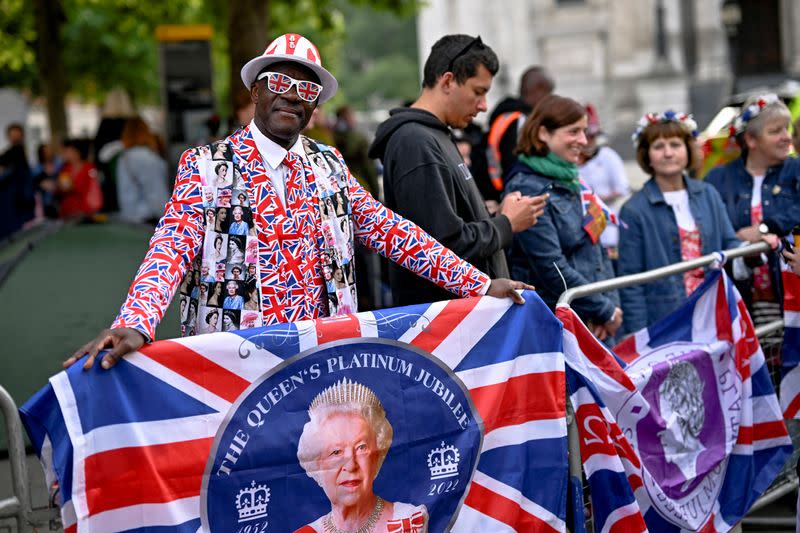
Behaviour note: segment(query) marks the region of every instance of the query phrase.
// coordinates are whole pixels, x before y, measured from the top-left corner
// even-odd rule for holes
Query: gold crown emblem
[[[350,404],[355,404],[367,406],[371,406],[382,409],[381,402],[371,389],[359,383],[343,378],[343,379],[326,388],[314,398],[309,408],[309,414],[322,406],[330,406]]]
[[[257,485],[253,479],[249,488],[247,487],[240,490],[236,497],[236,506],[239,516],[239,522],[249,521],[267,516],[267,508],[270,498],[270,489],[265,485]]]
[[[460,454],[457,448],[451,445],[446,445],[443,441],[440,447],[432,449],[428,455],[427,464],[431,474],[430,478],[431,480],[457,476],[458,474],[458,467],[460,459]]]

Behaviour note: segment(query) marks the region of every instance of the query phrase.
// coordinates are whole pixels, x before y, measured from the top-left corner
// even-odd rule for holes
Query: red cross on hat
[[[243,66],[241,72],[241,78],[247,89],[251,87],[259,72],[270,64],[289,61],[301,64],[312,70],[320,78],[320,83],[323,87],[318,100],[320,104],[328,100],[334,96],[338,87],[338,83],[334,76],[322,66],[321,58],[318,50],[314,44],[302,35],[289,33],[281,36],[273,40],[266,48],[263,54],[252,59]]]

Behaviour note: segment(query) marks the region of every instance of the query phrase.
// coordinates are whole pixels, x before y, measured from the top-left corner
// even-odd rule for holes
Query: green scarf
[[[566,161],[557,156],[551,151],[544,157],[537,156],[519,155],[519,160],[541,175],[552,178],[578,194],[580,190],[579,175],[577,165]]]

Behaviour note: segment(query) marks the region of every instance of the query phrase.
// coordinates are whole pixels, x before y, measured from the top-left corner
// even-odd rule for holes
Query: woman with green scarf
[[[549,191],[550,197],[544,213],[535,225],[523,232],[515,234],[510,259],[512,277],[535,285],[540,296],[553,309],[559,296],[568,288],[608,279],[614,276],[612,266],[599,238],[607,222],[608,213],[603,204],[580,179],[577,165],[587,141],[585,134],[588,122],[584,107],[574,100],[556,95],[549,95],[540,101],[523,126],[517,147],[518,161],[511,170],[504,194],[519,191],[522,195],[535,196]],[[616,290],[579,299],[571,306],[601,340],[612,339],[622,323],[622,312]]]

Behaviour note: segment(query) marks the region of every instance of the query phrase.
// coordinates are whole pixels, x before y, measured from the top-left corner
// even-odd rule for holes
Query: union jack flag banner
[[[726,275],[712,272],[681,308],[615,346],[616,356],[597,341],[569,308],[558,308],[557,315],[564,324],[564,349],[568,382],[580,437],[582,462],[589,484],[596,531],[667,532],[689,531],[720,532],[731,530],[774,479],[793,450],[754,328],[741,298]]]
[[[784,337],[782,346],[781,363],[780,400],[785,419],[800,419],[800,278],[785,265],[782,274],[784,293]]]
[[[156,342],[125,358],[110,370],[82,370],[80,362],[60,373],[19,410],[51,481],[57,478],[66,532],[250,532],[331,531],[341,510],[364,501],[375,532],[565,531],[568,483],[565,408],[565,378],[561,325],[534,292],[525,292],[525,306],[490,297],[466,299]]]

